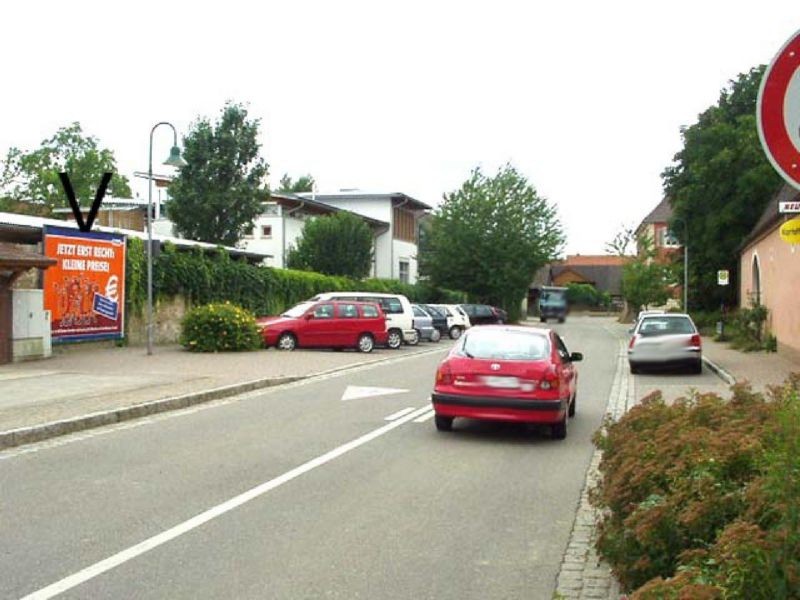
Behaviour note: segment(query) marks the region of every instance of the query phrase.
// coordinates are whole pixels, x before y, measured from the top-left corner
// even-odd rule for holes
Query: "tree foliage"
[[[287,266],[292,269],[313,271],[328,275],[338,275],[358,279],[365,277],[369,274],[372,259],[373,237],[371,230],[364,220],[354,214],[346,212],[339,212],[333,215],[315,218],[305,224],[302,235],[297,241],[297,246],[289,251],[287,259]]]
[[[613,239],[605,244],[605,249],[608,254],[623,256],[629,255],[634,248],[636,237],[634,227],[622,224]]]
[[[502,306],[513,319],[519,314],[520,306],[536,271],[559,253],[565,240],[555,207],[539,195],[533,186],[510,165],[505,165],[494,177],[486,176],[477,167],[459,190],[446,195],[443,203],[434,214],[429,234],[425,241],[425,252],[419,256],[421,271],[436,285],[466,291],[472,300]]]
[[[0,176],[0,195],[4,196],[9,207],[15,206],[25,212],[40,214],[53,208],[69,206],[58,173],[67,172],[78,200],[87,206],[92,202],[104,172],[114,173],[107,192],[110,196],[128,198],[132,195],[127,178],[116,173],[116,161],[113,151],[100,147],[98,138],[84,134],[79,123],[75,122],[59,129],[52,137],[43,140],[39,148],[28,152],[13,147],[8,150]]]
[[[258,139],[260,120],[248,118],[247,109],[242,105],[228,103],[222,110],[219,118],[214,124],[205,118],[199,119],[184,140],[184,156],[187,163],[170,186],[171,201],[168,205],[168,214],[180,236],[190,239],[234,246],[252,225],[261,210],[261,203],[269,197],[265,185],[268,166],[259,155],[260,146]]]
[[[764,70],[763,64],[740,76],[721,91],[718,103],[700,114],[697,123],[682,130],[684,148],[674,156],[675,163],[662,173],[666,195],[670,198],[674,213],[671,229],[682,244],[689,244],[689,283],[690,305],[706,309],[718,308],[721,303],[734,304],[738,286],[735,280],[738,272],[738,246],[755,225],[766,205],[780,185],[780,178],[766,159],[758,138],[755,112],[758,89]],[[730,286],[717,286],[715,272],[727,268],[732,275]]]
[[[650,305],[663,305],[670,296],[669,287],[674,278],[670,265],[666,265],[655,260],[655,251],[652,239],[646,236],[641,236],[638,240],[639,253],[635,259],[623,266],[622,285],[622,293],[632,309],[637,312]]]
[[[278,192],[293,193],[310,192],[313,190],[315,182],[314,178],[309,174],[303,175],[298,177],[297,180],[293,180],[287,172],[281,177]]]

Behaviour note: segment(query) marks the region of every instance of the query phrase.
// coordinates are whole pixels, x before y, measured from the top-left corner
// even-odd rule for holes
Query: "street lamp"
[[[173,144],[168,158],[162,164],[179,168],[188,165],[182,157],[177,142],[177,133],[175,128],[170,122],[158,122],[151,130],[149,148],[148,177],[148,199],[147,222],[148,243],[147,256],[147,355],[152,355],[153,349],[153,266],[152,211],[152,164],[153,136],[156,129],[163,124],[169,126],[173,132]]]
[[[683,225],[684,230],[683,243],[683,259],[684,265],[683,274],[684,278],[683,291],[683,304],[684,312],[688,314],[688,229],[686,219],[677,218],[672,220],[673,224],[680,221]]]

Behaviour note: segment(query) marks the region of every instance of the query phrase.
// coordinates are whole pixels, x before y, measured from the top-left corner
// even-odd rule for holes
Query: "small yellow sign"
[[[800,217],[796,217],[783,223],[780,228],[780,236],[783,241],[793,244],[800,244]]]

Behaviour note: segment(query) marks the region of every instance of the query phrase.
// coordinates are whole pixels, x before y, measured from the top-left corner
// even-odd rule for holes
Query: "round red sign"
[[[757,105],[757,117],[759,137],[766,154],[773,166],[789,184],[800,190],[800,31],[797,31],[782,48],[768,67],[761,82]]]

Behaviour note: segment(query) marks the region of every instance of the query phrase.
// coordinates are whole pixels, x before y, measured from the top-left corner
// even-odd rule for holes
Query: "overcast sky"
[[[661,173],[681,146],[680,127],[695,122],[697,114],[713,103],[728,80],[758,64],[767,62],[800,26],[800,0],[627,2],[380,1],[186,2],[5,2],[0,12],[0,50],[3,84],[0,96],[0,155],[12,145],[29,150],[73,120],[115,152],[120,171],[132,179],[133,170],[146,170],[149,130],[157,121],[170,120],[183,135],[198,115],[216,117],[227,99],[248,104],[251,115],[261,119],[262,154],[269,163],[273,186],[284,172],[314,174],[321,192],[352,188],[374,191],[402,191],[432,205],[461,185],[476,165],[490,172],[509,161],[557,208],[568,238],[567,253],[600,253],[622,224],[636,224],[661,200]],[[166,158],[172,140],[168,128],[157,130],[154,157]],[[134,188],[147,197],[143,180]]]

